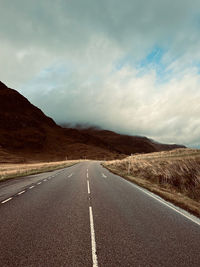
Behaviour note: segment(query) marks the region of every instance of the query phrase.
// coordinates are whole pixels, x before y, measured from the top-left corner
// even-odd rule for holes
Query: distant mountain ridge
[[[156,142],[146,137],[135,136],[125,135],[119,134],[112,131],[95,128],[89,127],[91,128],[86,129],[82,128],[77,129],[80,133],[81,134],[86,134],[93,137],[98,138],[102,142],[113,149],[119,153],[125,154],[128,155],[136,153],[148,153],[161,151],[170,150],[178,148],[182,148],[186,147],[182,145],[170,144],[164,144]],[[69,131],[69,127],[68,129],[65,131]]]
[[[56,124],[52,119],[48,117],[38,108],[33,105],[23,96],[15,90],[9,88],[0,81],[0,149],[4,150],[3,156],[5,153],[12,153],[28,160],[56,160],[84,158],[97,159],[108,159],[121,158],[132,153],[145,153],[164,150],[168,150],[179,147],[184,147],[184,146],[160,144],[152,142],[149,138],[143,137],[122,135],[111,131],[91,128],[86,129],[64,128]],[[2,161],[4,156],[0,157],[0,161]]]

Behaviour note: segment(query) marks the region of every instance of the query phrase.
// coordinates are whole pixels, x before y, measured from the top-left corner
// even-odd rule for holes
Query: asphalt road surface
[[[15,179],[0,183],[0,266],[70,266],[106,266],[110,267],[125,266],[200,266],[200,221],[184,214],[180,211],[175,209],[164,202],[120,177],[113,174],[104,168],[97,162],[83,162],[68,168],[52,172]]]

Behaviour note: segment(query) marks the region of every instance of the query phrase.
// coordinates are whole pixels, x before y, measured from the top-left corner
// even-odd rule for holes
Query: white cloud
[[[191,145],[198,142],[200,119],[200,106],[196,103],[200,103],[200,93],[199,89],[200,79],[198,73],[186,74],[180,78],[173,77],[170,82],[163,84],[157,84],[156,75],[154,71],[143,76],[138,77],[137,70],[125,66],[124,68],[113,73],[105,73],[101,76],[102,80],[95,80],[82,82],[82,77],[76,73],[75,76],[71,75],[62,81],[62,86],[54,88],[46,95],[36,94],[32,97],[32,101],[38,104],[48,115],[53,116],[58,122],[66,122],[89,123],[120,132],[131,134],[146,135],[158,141],[174,143],[173,142]]]

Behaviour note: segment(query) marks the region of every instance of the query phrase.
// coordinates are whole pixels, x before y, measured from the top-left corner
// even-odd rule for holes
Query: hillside
[[[122,158],[133,153],[147,153],[157,151],[173,149],[178,146],[165,145],[156,143],[145,137],[131,136],[118,134],[110,131],[88,128],[90,129],[64,128],[56,124],[52,119],[48,117],[38,108],[33,105],[23,96],[15,90],[9,88],[0,81],[0,162],[34,160],[32,161],[43,160],[56,160],[84,158],[97,159],[109,159]]]
[[[109,151],[104,145],[103,143],[97,145],[96,139],[92,137],[90,142],[85,141],[88,139],[87,135],[82,134],[79,139],[76,133],[79,131],[74,130],[74,132],[67,132],[61,127],[56,124],[52,119],[48,117],[39,109],[33,105],[24,97],[15,90],[8,88],[2,83],[0,83],[0,107],[1,105],[0,114],[0,161],[4,161],[6,153],[6,162],[11,158],[17,162],[23,158],[30,160],[62,160],[67,158],[71,159],[78,158],[101,158],[106,157],[113,158],[117,157],[117,153],[113,150]],[[14,156],[7,156],[11,154]]]
[[[184,148],[184,146],[173,144],[162,144],[154,141],[146,137],[124,135],[122,135],[111,131],[92,128],[80,130],[82,132],[80,133],[85,133],[91,136],[98,138],[103,142],[108,144],[114,149],[120,153],[126,154],[128,155],[138,153],[147,153],[170,150],[178,148]]]

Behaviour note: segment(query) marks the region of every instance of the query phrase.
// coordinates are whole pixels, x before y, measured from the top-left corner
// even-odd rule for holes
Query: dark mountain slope
[[[80,137],[78,130],[69,131],[69,132],[56,124],[52,119],[48,117],[39,109],[33,105],[24,97],[16,91],[7,87],[2,83],[0,83],[0,147],[16,154],[17,153],[22,156],[38,160],[45,159],[64,159],[67,157],[71,159],[76,158],[103,158],[104,156],[112,158],[116,158],[117,154],[114,150],[109,151],[102,141],[99,145],[96,137],[88,137],[88,135],[83,133]]]
[[[135,153],[149,153],[159,151],[170,150],[178,148],[185,147],[185,146],[178,145],[172,144],[173,145],[167,144],[163,144],[152,141],[154,140],[149,139],[146,137],[134,136],[124,135],[118,134],[114,132],[106,130],[102,130],[94,128],[90,128],[86,129],[79,129],[80,133],[89,134],[87,135],[95,137],[97,138],[114,149],[120,153],[126,154],[129,155]]]
[[[21,95],[16,91],[12,89],[7,88],[3,83],[0,83],[0,145],[7,148],[18,149],[24,148],[41,149],[44,144],[47,137],[47,129],[55,129],[58,127],[53,120],[46,116],[44,114],[41,110],[31,104],[26,98]]]
[[[27,160],[62,160],[66,158],[71,159],[83,158],[98,159],[108,159],[121,158],[132,153],[146,153],[156,151],[173,149],[173,146],[158,144],[153,142],[145,137],[138,137],[122,135],[110,131],[94,129],[83,129],[63,128],[55,123],[52,119],[48,117],[38,108],[33,105],[24,97],[16,91],[7,87],[7,86],[0,82],[0,150],[4,151],[2,157],[0,152],[0,160],[2,161],[5,155],[9,158],[7,153],[11,153]]]

